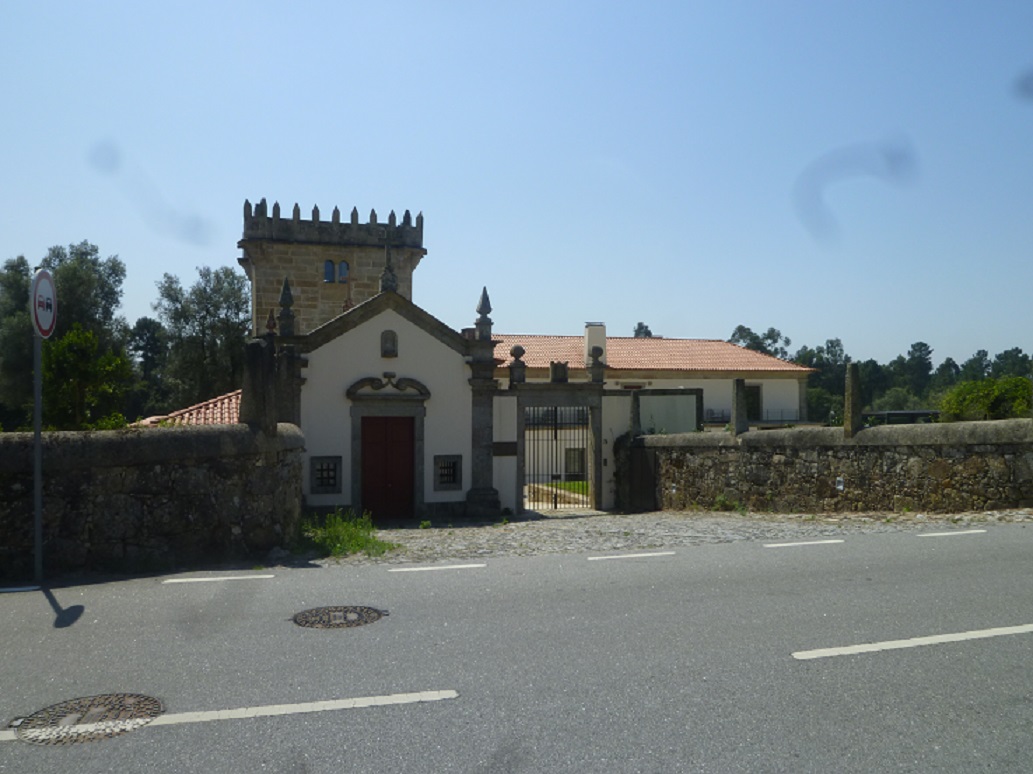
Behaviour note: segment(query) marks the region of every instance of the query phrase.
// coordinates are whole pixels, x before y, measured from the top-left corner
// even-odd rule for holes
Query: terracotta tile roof
[[[211,425],[234,424],[238,423],[241,394],[241,390],[237,390],[171,413],[166,415],[150,417],[137,422],[132,426],[147,427],[153,427],[161,424],[174,425]]]
[[[814,370],[720,340],[617,337],[608,336],[606,340],[606,352],[604,359],[609,370],[660,371],[714,371],[769,372],[805,374]],[[548,368],[551,362],[569,362],[572,369],[583,368],[584,354],[584,336],[563,336],[498,334],[491,337],[498,343],[495,349],[497,357],[504,366],[512,361],[510,354],[511,347],[520,344],[526,352],[522,359],[529,368]]]

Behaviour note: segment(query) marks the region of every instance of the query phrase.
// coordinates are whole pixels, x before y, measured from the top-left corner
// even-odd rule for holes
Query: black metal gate
[[[588,407],[552,406],[548,407],[530,407],[525,409],[524,496],[525,508],[532,510],[567,509],[589,509],[592,503],[589,479],[590,432]]]

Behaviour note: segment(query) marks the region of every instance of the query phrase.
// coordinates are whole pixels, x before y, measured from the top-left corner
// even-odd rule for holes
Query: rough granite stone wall
[[[653,491],[623,492],[623,502],[666,509],[745,507],[751,510],[785,512],[900,511],[955,512],[1033,506],[1033,419],[873,427],[846,438],[841,428],[796,428],[749,432],[736,437],[719,432],[637,438],[629,444],[621,465],[636,474],[623,476],[640,490],[653,487]]]
[[[281,424],[273,437],[241,425],[138,429],[98,432],[52,432],[43,434],[43,477],[44,575],[71,571],[146,571],[167,569],[185,564],[265,556],[271,548],[284,545],[300,519],[303,434],[295,425]],[[33,438],[32,433],[0,433],[0,578],[31,578],[34,564],[34,501]]]

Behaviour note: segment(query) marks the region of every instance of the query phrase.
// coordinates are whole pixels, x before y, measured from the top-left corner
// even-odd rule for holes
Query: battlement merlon
[[[243,241],[260,240],[342,246],[384,246],[386,242],[391,248],[406,248],[418,250],[425,255],[426,251],[423,247],[423,213],[417,215],[414,222],[407,209],[399,223],[393,210],[385,223],[378,222],[376,210],[371,210],[368,222],[360,223],[357,209],[353,208],[348,222],[341,222],[339,209],[335,207],[330,221],[321,221],[318,207],[313,207],[311,220],[302,220],[299,205],[295,203],[291,217],[281,217],[279,203],[274,203],[270,215],[264,198],[252,207],[250,201],[245,201]]]

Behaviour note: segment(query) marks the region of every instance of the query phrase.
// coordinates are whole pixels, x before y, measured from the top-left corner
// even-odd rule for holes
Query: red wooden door
[[[414,511],[414,434],[415,420],[411,417],[362,417],[362,508],[370,513],[375,520],[403,518],[412,518]]]

